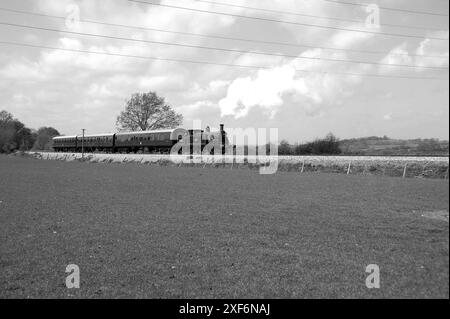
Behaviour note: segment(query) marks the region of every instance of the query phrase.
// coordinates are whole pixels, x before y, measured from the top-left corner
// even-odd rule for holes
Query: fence
[[[449,157],[389,157],[367,156],[243,156],[196,156],[178,155],[174,156],[149,154],[86,154],[83,159],[80,153],[68,153],[30,152],[26,154],[35,158],[49,160],[78,161],[82,160],[97,163],[125,163],[129,162],[145,164],[152,164],[182,166],[186,165],[203,167],[207,166],[237,168],[257,168],[265,166],[274,161],[278,161],[278,170],[301,173],[319,172],[336,173],[351,175],[365,175],[392,176],[406,178],[433,178],[448,179],[449,173]]]

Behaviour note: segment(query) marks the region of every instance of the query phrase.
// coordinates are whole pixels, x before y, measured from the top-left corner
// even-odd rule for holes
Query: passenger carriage
[[[200,130],[185,130],[181,128],[176,129],[133,132],[125,132],[104,134],[71,136],[55,137],[53,140],[53,147],[56,152],[81,152],[83,148],[85,152],[125,153],[170,153],[174,145],[178,143],[186,147],[177,151],[181,154],[183,151],[192,154],[199,151],[199,149],[194,149],[194,145],[200,145],[200,152],[214,139],[224,146],[229,144],[222,124],[220,131],[216,133]]]
[[[75,152],[77,148],[77,136],[64,136],[60,137],[57,137],[53,138],[53,147],[56,152]]]

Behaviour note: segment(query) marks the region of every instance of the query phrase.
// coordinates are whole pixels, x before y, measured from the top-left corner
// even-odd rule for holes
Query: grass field
[[[449,211],[449,180],[407,179],[314,173],[298,174],[283,172],[263,177],[255,171],[206,168],[164,167],[133,164],[101,164],[55,161],[43,161],[27,158],[0,156],[0,297],[125,298],[219,298],[300,298],[449,297],[449,225],[447,221],[423,217],[424,212]],[[81,269],[81,289],[69,290],[65,287],[66,265],[76,263]],[[381,288],[369,290],[365,285],[365,267],[370,264],[378,264],[381,270]]]

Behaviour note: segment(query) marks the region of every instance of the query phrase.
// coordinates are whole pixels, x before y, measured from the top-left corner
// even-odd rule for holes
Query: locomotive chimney
[[[226,151],[225,147],[226,141],[226,134],[224,130],[224,124],[220,124],[220,128],[221,144],[221,151],[222,155],[225,155]]]

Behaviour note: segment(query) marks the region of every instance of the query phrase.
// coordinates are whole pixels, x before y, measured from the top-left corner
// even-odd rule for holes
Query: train
[[[221,124],[219,132],[212,132],[208,126],[205,130],[197,130],[179,128],[175,129],[111,133],[106,134],[61,136],[53,138],[53,148],[55,152],[78,152],[121,153],[142,153],[169,154],[176,144],[185,147],[177,151],[181,154],[187,150],[192,154],[196,151],[204,151],[206,147],[211,147],[210,154],[226,154],[226,148],[230,146],[227,134],[224,129],[224,124]],[[200,147],[193,147],[198,144]]]

